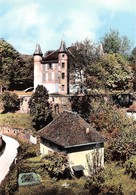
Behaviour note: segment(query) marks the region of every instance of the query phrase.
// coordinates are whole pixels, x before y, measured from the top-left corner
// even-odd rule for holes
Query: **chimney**
[[[86,133],[87,135],[90,131],[88,127],[86,127]]]

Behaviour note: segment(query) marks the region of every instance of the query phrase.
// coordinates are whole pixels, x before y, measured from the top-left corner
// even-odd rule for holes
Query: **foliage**
[[[3,103],[4,109],[3,111],[4,113],[9,112],[13,112],[19,109],[19,100],[17,94],[8,92],[4,92],[1,96],[1,99]]]
[[[19,145],[18,151],[20,154],[21,159],[25,159],[33,157],[36,157],[37,155],[37,146],[32,144],[33,145],[27,144],[26,146],[26,142],[24,145],[23,143],[20,147]]]
[[[11,44],[7,43],[4,39],[0,39],[0,67],[1,83],[1,87],[5,87],[7,88],[11,86],[12,84],[16,83],[19,78],[21,78],[23,65],[24,65],[24,62],[17,51],[14,48]]]
[[[76,79],[80,80],[80,92],[83,92],[86,88],[93,89],[99,89],[124,90],[131,89],[132,87],[132,82],[133,72],[131,67],[127,59],[122,54],[121,56],[121,52],[109,52],[102,54],[104,55],[99,55],[98,48],[90,40],[86,40],[84,41],[75,43],[71,48],[72,54],[69,58],[70,63],[69,61],[70,66],[69,66],[71,74],[70,81],[74,83],[74,79]],[[124,43],[123,38],[122,43],[123,44]],[[119,47],[123,47],[125,46],[121,46]],[[114,39],[113,42],[115,41]]]
[[[119,54],[105,54],[101,59],[101,66],[102,66],[104,70],[103,72],[105,72],[104,75],[105,84],[105,88],[115,90],[127,90],[132,88],[132,82],[133,72],[131,67],[128,62],[124,57]]]
[[[65,154],[61,153],[54,152],[50,152],[50,154],[46,155],[44,158],[44,164],[45,168],[48,172],[51,177],[55,177],[58,178],[63,175],[67,167],[68,170],[68,160]]]
[[[123,195],[122,188],[121,186],[115,185],[107,185],[105,182],[106,179],[104,171],[101,172],[96,174],[89,178],[88,179],[85,184],[85,188],[89,189],[89,194],[94,195],[113,195],[111,194],[118,195]]]
[[[120,132],[127,130],[130,128],[131,121],[125,114],[123,110],[116,107],[117,106],[112,104],[112,103],[93,101],[91,103],[92,111],[90,115],[90,123],[97,129],[95,130],[101,131],[103,135],[104,135],[108,138],[112,137],[116,137]]]
[[[91,110],[90,103],[90,99],[89,95],[85,94],[82,96],[80,96],[76,94],[72,97],[71,98],[71,105],[72,111],[76,112],[87,121],[89,117],[90,113],[90,108]]]
[[[9,175],[6,176],[6,178],[8,181],[4,187],[4,190],[5,194],[13,194],[13,192],[17,190],[18,186],[17,178],[18,176],[18,171],[14,166],[13,164],[10,168],[10,172]]]
[[[131,158],[130,159],[126,161],[125,166],[125,173],[126,173],[131,176],[132,179],[136,179],[136,156],[131,156]]]
[[[15,114],[11,113],[6,113],[8,114],[0,114],[0,126],[7,126],[12,127],[29,129],[33,129],[32,126],[32,119],[29,114],[13,113]]]
[[[134,47],[132,51],[132,56],[135,61],[136,59],[136,47]]]
[[[101,41],[102,41],[104,52],[107,53],[113,54],[114,53],[127,54],[129,52],[131,45],[130,40],[125,36],[120,36],[119,32],[116,30],[110,30],[110,32],[106,34],[105,35],[102,39]]]
[[[36,89],[34,94],[31,97],[29,101],[30,114],[32,117],[35,124],[36,125],[34,125],[37,130],[41,129],[43,127],[49,123],[52,119],[52,115],[50,105],[48,101],[49,97],[47,89],[43,86],[42,85],[38,85]]]
[[[0,39],[0,84],[1,88],[0,90],[2,93],[3,88],[7,88],[12,89],[18,88],[22,86],[25,88],[29,86],[32,86],[33,80],[33,67],[32,56],[29,58],[21,56],[17,50],[9,43],[4,40],[5,39]]]
[[[112,160],[122,161],[124,162],[128,160],[131,156],[136,155],[136,138],[135,127],[130,127],[129,131],[125,131],[125,128],[123,132],[122,130],[117,137],[118,138],[115,138],[111,140],[110,141],[108,148],[110,151],[112,155]]]
[[[25,87],[25,89],[29,87],[32,87],[33,85],[33,79],[34,71],[33,56],[31,55],[21,55],[22,59],[24,60],[24,64],[21,81],[20,85],[22,85],[23,90]],[[18,85],[19,87],[19,84]]]
[[[96,50],[96,48],[93,42],[88,39],[87,39],[82,42],[76,42],[76,43],[72,45],[71,50],[71,54],[73,54],[69,56],[69,62],[70,66],[69,66],[71,74],[70,76],[73,75],[74,77],[74,79],[71,77],[69,78],[74,80],[76,79],[79,79],[80,81],[80,91],[82,92],[86,84],[86,80],[88,73],[91,64],[95,64],[95,62],[98,56]]]

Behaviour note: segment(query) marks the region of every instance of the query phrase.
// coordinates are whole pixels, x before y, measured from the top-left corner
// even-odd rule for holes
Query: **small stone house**
[[[40,137],[40,151],[43,156],[47,154],[51,151],[65,152],[67,155],[69,163],[69,165],[74,175],[85,175],[87,176],[96,171],[97,168],[104,167],[104,138],[92,127],[82,118],[76,113],[69,111],[64,111],[50,123],[38,132],[38,133]]]

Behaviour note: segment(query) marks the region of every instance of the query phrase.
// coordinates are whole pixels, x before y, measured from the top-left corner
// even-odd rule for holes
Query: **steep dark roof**
[[[82,144],[86,144],[92,142],[104,142],[104,138],[95,130],[83,119],[77,114],[70,111],[63,111],[62,113],[49,124],[39,131],[38,133],[41,137],[51,141],[59,145],[66,147],[66,146],[70,146]]]
[[[58,56],[59,52],[58,50],[55,51],[48,51],[43,58],[43,61],[58,60]]]
[[[66,47],[66,45],[64,41],[61,41],[61,43],[59,51],[61,53],[66,53],[67,52]]]
[[[43,54],[41,48],[39,44],[36,44],[36,48],[34,54],[32,55],[38,55],[42,56]]]

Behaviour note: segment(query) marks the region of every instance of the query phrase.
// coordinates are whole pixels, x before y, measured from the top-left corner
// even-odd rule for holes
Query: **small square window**
[[[43,81],[46,81],[46,73],[43,73],[42,78]]]
[[[62,85],[62,91],[64,91],[65,87],[66,86]]]
[[[65,67],[65,63],[63,61],[62,66],[63,70]]]
[[[62,79],[66,78],[65,77],[65,73],[62,73]]]
[[[48,64],[48,69],[53,69],[53,64],[51,63]]]

